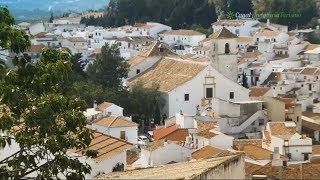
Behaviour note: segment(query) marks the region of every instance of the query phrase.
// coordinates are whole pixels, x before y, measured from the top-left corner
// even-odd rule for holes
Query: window
[[[189,101],[189,94],[185,94],[184,97],[185,101]]]
[[[257,38],[256,41],[259,42],[259,38]]]
[[[303,83],[302,85],[301,83],[301,87],[304,87]]]
[[[309,84],[309,91],[312,91],[312,84]]]
[[[125,139],[125,135],[126,135],[125,131],[120,131],[120,139],[126,140]]]
[[[282,90],[282,87],[280,87],[280,90]]]
[[[229,54],[230,52],[230,50],[229,43],[226,43],[225,46],[225,54]]]
[[[137,69],[136,72],[136,74],[139,74],[140,73],[140,69]]]
[[[299,116],[297,116],[297,122],[299,122]]]
[[[264,124],[264,119],[259,119],[259,126],[265,125]]]
[[[304,75],[304,79],[307,79],[306,75],[305,77]]]
[[[213,88],[206,88],[206,98],[213,98]]]
[[[110,116],[111,116],[111,112],[107,112],[107,115]]]
[[[234,99],[234,92],[230,92],[229,97],[231,98],[229,99]]]

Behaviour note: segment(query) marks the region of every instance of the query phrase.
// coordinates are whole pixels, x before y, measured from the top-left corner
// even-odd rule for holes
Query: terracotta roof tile
[[[207,130],[204,130],[200,132],[197,133],[197,136],[203,137],[207,139],[210,139],[216,136],[217,134],[210,131],[210,129],[205,129]]]
[[[296,128],[295,126],[291,127],[287,127],[286,124],[287,123],[279,122],[271,122],[273,123],[268,123],[270,128],[270,131],[271,135],[275,136],[284,135],[294,135],[296,132]]]
[[[206,35],[197,31],[191,30],[180,29],[178,30],[173,30],[164,32],[163,35],[178,35],[189,36],[200,35],[204,35],[204,36]]]
[[[271,88],[263,87],[251,87],[250,90],[250,96],[253,97],[259,97],[264,96],[267,92],[271,90]]]
[[[185,141],[187,136],[189,135],[188,130],[186,129],[179,129],[176,124],[172,126],[166,128],[162,128],[154,131],[154,139],[157,140],[164,139],[172,141]]]
[[[314,75],[315,73],[318,69],[319,68],[314,67],[316,68],[304,68],[301,73],[301,74],[306,75]]]
[[[245,151],[246,156],[252,159],[257,160],[268,160],[270,159],[270,155],[272,152],[266,149],[252,145],[245,145],[243,148],[244,153]]]
[[[285,98],[279,97],[275,97],[275,99],[279,100],[285,103],[285,108],[287,109],[295,105],[295,99],[291,98]]]
[[[253,174],[252,173],[256,171],[262,167],[263,167],[263,166],[247,162],[245,162],[245,170],[246,178],[251,179],[251,177],[249,177]]]
[[[256,35],[257,36],[272,37],[278,36],[279,34],[279,32],[272,31],[268,30],[264,30],[257,32]]]
[[[214,33],[209,36],[211,38],[218,39],[237,38],[238,36],[229,31],[227,28],[223,27],[223,28]]]
[[[191,157],[198,160],[199,159],[203,159],[215,157],[217,155],[225,151],[225,150],[220,149],[215,147],[210,146],[206,146],[192,153]]]
[[[127,150],[132,148],[133,146],[132,144],[120,139],[107,135],[103,134],[99,132],[95,131],[94,133],[94,137],[91,142],[89,146],[89,149],[98,151],[98,156],[94,159],[99,162],[103,161],[112,157]],[[70,150],[72,152],[80,154],[82,153],[80,151],[76,151]]]
[[[250,52],[238,53],[244,58],[257,58],[261,55],[263,54],[259,51],[253,51],[255,52]]]
[[[315,154],[320,155],[320,145],[313,145],[312,148],[312,154]]]
[[[253,145],[257,147],[262,147],[262,144],[263,140],[261,139],[235,139],[233,142],[233,148],[236,150],[242,150],[244,146],[251,145]]]
[[[133,122],[120,117],[114,116],[108,116],[91,122],[91,124],[95,124],[106,127],[127,127],[138,126],[138,124]]]
[[[169,92],[194,78],[199,73],[206,68],[206,66],[198,63],[187,62],[179,60],[175,60],[167,58],[160,60],[160,62],[153,67],[148,71],[142,75],[132,80],[130,83],[135,83],[141,81],[146,88],[150,88],[155,84],[159,84],[159,90],[163,92]]]
[[[285,167],[279,167],[273,166],[272,167],[270,163],[266,165],[253,172],[250,176],[253,175],[267,175],[269,179],[278,179],[279,175],[279,168],[282,168],[282,179],[297,179],[297,177],[302,177],[302,179],[319,179],[320,175],[320,164],[307,163],[297,164],[290,164],[289,166]]]
[[[154,138],[155,140],[159,140],[163,138],[177,129],[177,125],[173,125],[171,126],[166,128],[162,128],[154,131]]]
[[[102,111],[115,104],[107,102],[102,102],[104,103],[99,104],[97,107],[98,110]]]
[[[304,51],[307,51],[317,49],[315,48],[319,47],[319,44],[308,44],[304,49]]]
[[[86,42],[86,40],[82,37],[70,37],[67,39],[71,42]]]
[[[253,37],[238,37],[237,40],[238,42],[245,43],[253,43]]]

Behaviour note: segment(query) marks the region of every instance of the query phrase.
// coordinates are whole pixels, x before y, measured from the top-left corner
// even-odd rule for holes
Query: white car
[[[148,141],[149,143],[149,139],[145,136],[143,135],[139,136],[138,137],[138,145],[140,145],[145,146]]]
[[[150,141],[151,142],[155,141],[154,140],[153,135],[153,131],[148,131],[148,133],[146,135],[147,137]]]

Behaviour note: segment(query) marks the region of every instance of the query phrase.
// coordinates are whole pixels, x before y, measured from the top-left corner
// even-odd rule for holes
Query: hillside
[[[10,10],[16,19],[31,19],[38,18],[49,17],[52,10],[56,14],[60,14],[64,12],[72,11],[81,12],[90,9],[96,10],[102,8],[108,4],[109,0],[67,0],[23,0],[0,0],[0,6],[8,6]]]

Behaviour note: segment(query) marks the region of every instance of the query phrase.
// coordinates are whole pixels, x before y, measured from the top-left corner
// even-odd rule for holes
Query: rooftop
[[[127,150],[132,148],[133,146],[132,144],[120,139],[95,131],[94,133],[94,137],[91,142],[89,146],[89,150],[94,150],[98,151],[98,156],[94,159],[99,162],[103,161],[112,157]],[[70,150],[70,151],[78,154],[82,154],[81,153],[80,151]]]
[[[199,159],[205,159],[214,157],[223,152],[224,152],[226,151],[212,146],[206,146],[192,153],[191,157],[198,160]]]
[[[86,42],[86,40],[82,37],[70,37],[67,39],[71,42]]]
[[[151,69],[140,76],[132,80],[130,83],[135,83],[141,81],[146,88],[150,88],[155,84],[159,84],[159,90],[163,92],[169,92],[175,89],[181,85],[189,81],[195,77],[199,73],[206,68],[206,66],[198,63],[194,63],[185,61],[169,59],[170,58],[164,58],[157,64],[151,68]]]
[[[256,36],[258,36],[271,37],[275,37],[279,35],[280,33],[275,31],[267,30],[263,30],[258,32],[257,31]]]
[[[153,134],[155,140],[165,139],[173,141],[184,141],[186,140],[186,136],[190,135],[189,134],[187,129],[179,129],[177,125],[173,125],[171,126],[166,128],[162,128],[154,131]]]
[[[138,124],[134,122],[130,121],[120,117],[114,116],[108,116],[103,118],[95,120],[96,121],[91,122],[91,124],[94,124],[106,127],[129,127],[138,126]]]
[[[245,152],[246,156],[254,160],[268,160],[270,159],[270,155],[272,152],[268,150],[261,147],[256,146],[252,145],[245,145],[242,150],[243,151]]]
[[[36,53],[40,53],[42,49],[46,47],[45,45],[41,44],[39,45],[31,45],[27,51],[27,52]]]
[[[271,135],[276,136],[288,135],[292,135],[296,134],[296,127],[294,123],[290,123],[286,122],[287,123],[281,122],[269,122],[268,124],[270,128],[270,131]]]
[[[175,35],[190,36],[197,36],[201,35],[205,36],[206,35],[197,31],[192,30],[180,29],[179,30],[175,30],[167,31],[161,34],[166,35]]]
[[[253,43],[253,37],[238,37],[237,40],[238,42],[245,43]]]
[[[300,180],[301,179],[318,179],[320,176],[320,164],[305,163],[297,164],[290,164],[289,166],[285,167],[278,167],[273,166],[272,167],[270,163],[264,166],[261,166],[261,168],[257,168],[257,170],[253,171],[250,175],[267,175],[269,180],[270,179],[277,179],[279,176],[279,172],[280,168],[283,170],[281,170],[282,174],[281,179],[297,179],[298,176]]]
[[[105,102],[102,103],[97,106],[98,111],[99,110],[102,111],[112,106],[113,105],[115,105],[113,103]]]
[[[207,139],[210,139],[216,136],[217,134],[213,132],[210,131],[210,129],[206,129],[206,130],[201,131],[197,133],[197,136],[203,137]]]
[[[219,21],[212,23],[212,25],[227,26],[240,26],[244,24],[245,24],[246,20],[219,20]]]
[[[224,27],[219,30],[210,35],[210,38],[219,39],[226,39],[233,38],[237,38],[238,36],[229,31],[227,28]]]
[[[265,87],[251,87],[250,90],[250,97],[259,97],[264,96],[267,92],[271,90],[271,88]]]
[[[216,158],[197,160],[190,161],[181,163],[169,164],[157,167],[133,170],[129,171],[121,172],[116,172],[105,175],[98,176],[97,179],[192,179],[210,170],[211,170],[220,165],[227,164],[240,158],[241,154],[236,154],[228,156]]]
[[[303,69],[301,73],[301,74],[306,75],[314,75],[315,73],[318,69],[317,67],[311,68],[306,67],[306,68]]]

